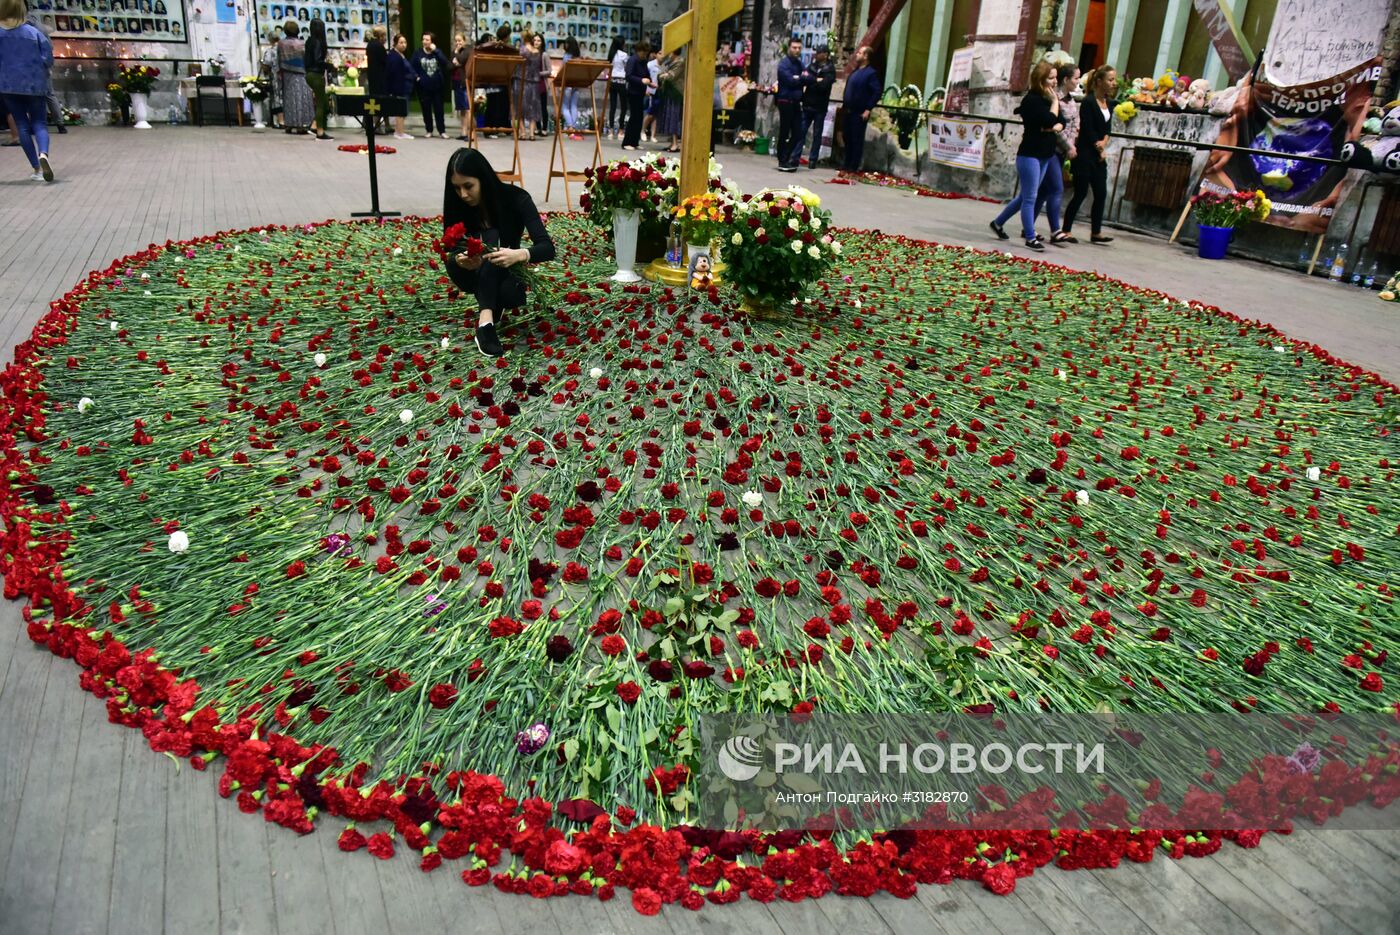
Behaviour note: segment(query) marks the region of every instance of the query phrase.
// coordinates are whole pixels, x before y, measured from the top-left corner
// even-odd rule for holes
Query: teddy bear
[[[1366,171],[1395,173],[1400,175],[1400,99],[1386,104],[1377,132],[1368,132],[1367,124],[1375,126],[1369,119],[1363,126],[1363,135],[1357,140],[1344,142],[1338,157],[1352,168]]]
[[[1211,83],[1205,79],[1199,78],[1191,81],[1184,96],[1182,106],[1186,109],[1202,111],[1206,110],[1211,96]]]

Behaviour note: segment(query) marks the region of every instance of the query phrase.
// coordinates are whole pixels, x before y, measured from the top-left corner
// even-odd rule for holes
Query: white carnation
[[[1089,502],[1089,494],[1087,490],[1079,490],[1074,497],[1079,505],[1087,505]]]
[[[450,345],[450,339],[447,337],[443,337],[440,342],[440,347],[443,351],[449,349]]]
[[[180,553],[184,552],[189,548],[190,542],[188,535],[183,531],[178,530],[171,534],[167,543],[169,551],[173,553]]]
[[[763,504],[763,496],[756,491],[750,490],[742,494],[742,500],[749,508],[757,508]]]
[[[589,377],[594,380],[602,379],[604,372],[600,367],[592,367],[589,372]]]
[[[401,423],[407,424],[411,422],[414,416],[413,412],[409,409],[405,409],[400,412],[399,417]]]
[[[94,405],[94,401],[88,397],[83,397],[78,401],[77,408],[80,413],[85,412]]]
[[[327,361],[327,356],[323,353],[319,352],[314,355],[313,359],[317,368],[324,367]]]
[[[1306,471],[1306,476],[1309,481],[1316,481],[1320,480],[1321,470],[1318,466],[1309,466]]]
[[[401,256],[403,251],[401,247],[393,247],[392,255],[396,257]]]
[[[115,321],[110,322],[110,330],[114,332],[119,330],[119,324]]]
[[[143,272],[141,275],[141,278],[143,281],[151,279],[149,273]]]

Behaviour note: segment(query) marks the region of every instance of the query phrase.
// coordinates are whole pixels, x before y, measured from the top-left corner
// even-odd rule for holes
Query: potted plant
[[[157,68],[146,64],[128,65],[123,64],[119,66],[120,84],[129,93],[136,129],[151,129],[148,119],[149,111],[149,95],[160,72]]]
[[[1268,218],[1272,204],[1262,191],[1225,191],[1203,190],[1191,199],[1193,215],[1199,227],[1198,254],[1201,258],[1219,259],[1224,257],[1235,227],[1246,222]]]
[[[841,246],[831,232],[830,213],[820,208],[820,199],[810,191],[795,187],[788,189],[766,190],[735,203],[725,252],[727,269],[726,278],[739,291],[746,309],[757,312],[773,310],[797,297],[804,288],[827,273],[841,252]]]

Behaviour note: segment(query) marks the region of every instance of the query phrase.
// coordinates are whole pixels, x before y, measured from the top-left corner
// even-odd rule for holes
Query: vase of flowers
[[[149,95],[160,72],[157,68],[144,64],[130,65],[119,65],[120,84],[130,97],[132,111],[135,119],[135,129],[150,129],[149,117]]]
[[[685,199],[673,209],[673,215],[681,224],[689,256],[711,255],[711,244],[733,217],[734,205],[725,192],[712,191]],[[711,256],[712,261],[718,257]]]
[[[240,86],[242,95],[251,105],[253,120],[253,130],[259,132],[267,128],[263,118],[264,109],[262,104],[269,96],[269,82],[260,76],[250,75],[240,77]]]
[[[746,196],[734,206],[732,225],[728,226],[727,265],[726,279],[737,289],[746,308],[759,310],[780,308],[792,301],[809,285],[827,273],[841,252],[841,244],[833,237],[830,227],[830,213],[821,208],[818,196],[805,189],[795,187],[787,189],[766,190],[752,196]]]
[[[1261,221],[1268,218],[1272,205],[1262,190],[1233,192],[1204,190],[1192,198],[1192,212],[1199,227],[1198,244],[1198,256],[1207,259],[1220,259],[1224,257],[1236,227],[1250,221]]]
[[[112,82],[107,85],[107,92],[112,103],[120,112],[120,125],[125,126],[130,122],[131,116],[130,110],[131,106],[131,96],[120,82]]]
[[[636,209],[619,208],[613,208],[613,234],[616,271],[611,278],[614,281],[627,283],[641,281],[641,276],[635,272],[638,234],[640,226],[640,212]]]

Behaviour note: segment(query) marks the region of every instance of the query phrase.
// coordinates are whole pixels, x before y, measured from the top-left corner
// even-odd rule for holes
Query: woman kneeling
[[[467,235],[483,242],[488,252],[473,257],[461,252],[446,266],[450,278],[461,291],[475,296],[480,311],[475,336],[478,349],[487,356],[498,357],[504,353],[497,330],[502,323],[503,311],[525,305],[525,282],[510,269],[517,264],[546,262],[557,254],[531,196],[521,188],[503,185],[485,157],[477,149],[461,148],[450,158],[446,174],[443,217],[444,230],[461,223]],[[522,234],[529,234],[530,248],[521,248]]]

